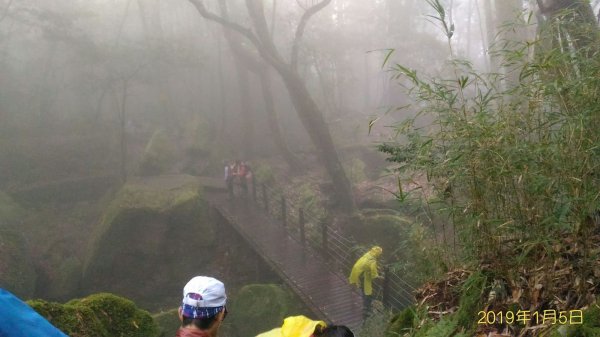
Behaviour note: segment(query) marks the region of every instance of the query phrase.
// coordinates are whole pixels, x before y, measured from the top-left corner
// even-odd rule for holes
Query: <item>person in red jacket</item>
[[[196,276],[189,281],[184,287],[182,304],[179,309],[179,317],[182,323],[177,332],[176,337],[216,337],[220,327],[227,314],[226,303],[226,296],[224,284],[215,278],[203,276]]]

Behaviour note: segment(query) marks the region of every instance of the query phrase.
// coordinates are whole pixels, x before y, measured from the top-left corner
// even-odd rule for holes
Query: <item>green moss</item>
[[[154,320],[158,325],[160,330],[160,337],[169,337],[174,336],[181,323],[178,316],[178,309],[176,308],[167,311],[152,315]]]
[[[392,337],[401,336],[409,330],[413,328],[414,324],[415,315],[414,308],[410,307],[405,309],[398,314],[393,317],[386,330],[385,335],[387,337]]]
[[[300,314],[302,310],[291,294],[277,285],[271,284],[256,284],[244,286],[240,291],[230,306],[232,314],[231,317],[231,324],[239,331],[244,331],[244,335],[253,336],[281,325],[285,317],[292,315]]]
[[[109,293],[94,294],[80,300],[69,302],[70,304],[74,304],[79,307],[84,306],[89,308],[96,313],[96,316],[107,330],[109,336],[120,337],[143,337],[158,336],[159,332],[158,326],[147,311],[138,309],[132,301]]]
[[[73,300],[65,304],[50,302],[39,300],[29,301],[28,304],[41,315],[48,319],[51,323],[71,337],[159,337],[159,327],[153,320],[149,313],[136,307],[132,301],[109,293],[102,293],[92,295],[82,299]]]
[[[56,327],[71,337],[110,337],[107,330],[91,308],[81,306],[48,302],[41,300],[34,300],[27,302],[32,308],[51,322]]]

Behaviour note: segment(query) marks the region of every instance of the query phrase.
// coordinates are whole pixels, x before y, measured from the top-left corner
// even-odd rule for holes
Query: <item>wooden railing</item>
[[[278,221],[286,230],[291,237],[301,243],[305,251],[310,250],[314,253],[320,255],[328,264],[342,275],[348,276],[355,261],[366,252],[357,242],[342,235],[337,228],[332,227],[326,216],[317,215],[314,211],[303,208],[297,201],[289,200],[281,188],[262,184],[255,186],[253,180],[250,185],[253,204],[261,208],[274,220]],[[413,296],[416,290],[414,286],[401,277],[398,273],[393,272],[391,265],[382,264],[382,282],[374,282],[374,295],[382,302],[385,307],[399,309],[405,308],[414,302]]]

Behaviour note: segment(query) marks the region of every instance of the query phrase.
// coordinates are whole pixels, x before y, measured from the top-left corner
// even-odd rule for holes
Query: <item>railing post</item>
[[[384,269],[383,290],[382,288],[383,296],[382,302],[384,307],[389,305],[389,289],[390,291],[389,287],[390,271],[388,266],[385,266]]]
[[[253,174],[251,180],[251,181],[253,197],[254,203],[257,203],[257,197],[256,184],[255,179]]]
[[[325,259],[328,259],[328,241],[327,226],[328,228],[327,222],[324,218],[321,222],[322,236],[322,247],[323,255]]]
[[[269,209],[267,193],[266,187],[264,183],[262,185],[262,192],[263,200],[265,211],[268,215],[269,212]]]
[[[284,228],[287,227],[287,217],[286,200],[285,198],[282,194],[281,199],[281,208],[282,224]]]
[[[298,220],[300,228],[300,238],[303,248],[305,248],[306,241],[305,232],[305,227],[304,210],[303,208],[299,208],[299,220]]]

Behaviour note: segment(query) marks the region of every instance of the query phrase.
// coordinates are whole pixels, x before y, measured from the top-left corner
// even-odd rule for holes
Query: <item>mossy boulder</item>
[[[55,326],[62,331],[72,337],[105,337],[109,336],[107,330],[98,318],[93,310],[84,306],[65,304],[40,300],[33,300],[27,302],[32,308],[51,322]]]
[[[131,300],[108,293],[100,293],[91,295],[82,299],[73,300],[65,304],[37,300],[27,302],[32,308],[45,317],[55,326],[72,337],[159,337],[160,329],[148,312],[140,309]]]
[[[92,235],[87,256],[84,264],[83,281],[83,289],[94,292],[107,291],[127,296],[146,308],[160,308],[163,303],[177,303],[180,299],[176,297],[188,278],[207,269],[214,253],[215,229],[206,216],[206,204],[202,201],[197,178],[177,175],[138,179],[130,181],[118,192]]]
[[[174,154],[175,152],[175,146],[163,130],[156,130],[147,144],[138,167],[138,174],[142,176],[150,176],[165,173],[170,169],[175,158]]]
[[[243,331],[245,336],[253,336],[265,331],[281,326],[285,317],[293,315],[304,314],[301,305],[290,292],[278,285],[272,284],[254,284],[244,286],[231,302],[229,306],[231,309],[231,323],[236,331]]]

